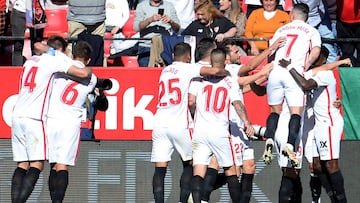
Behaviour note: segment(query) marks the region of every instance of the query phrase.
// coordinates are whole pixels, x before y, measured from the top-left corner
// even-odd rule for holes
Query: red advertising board
[[[105,112],[99,112],[96,117],[95,128],[95,133],[96,139],[105,140],[151,140],[151,132],[153,125],[154,114],[156,109],[157,99],[157,84],[161,69],[157,68],[129,68],[116,67],[112,68],[94,68],[94,73],[100,78],[108,78],[112,80],[113,84],[113,88],[105,92],[109,101],[109,109]],[[1,92],[0,97],[1,110],[0,119],[0,138],[11,138],[11,116],[13,107],[17,98],[19,78],[22,69],[19,67],[0,67],[0,74],[2,78],[0,81]],[[266,118],[269,113],[266,96],[258,97],[252,93],[244,94],[245,104],[250,120],[253,124],[265,125]]]

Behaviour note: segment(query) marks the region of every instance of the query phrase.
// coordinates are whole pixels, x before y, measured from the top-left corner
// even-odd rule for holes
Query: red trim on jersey
[[[44,147],[43,145],[44,149],[44,160],[47,160],[47,143],[46,134],[44,122],[45,121],[41,120],[42,130],[43,135]]]
[[[330,160],[333,160],[333,155],[332,140],[332,135],[331,126],[329,126],[328,129],[329,142],[330,154]]]
[[[74,166],[75,166],[78,159],[79,150],[80,146],[81,137],[80,133],[81,135],[81,130],[80,129],[79,134],[78,138],[79,136],[78,143],[76,153],[74,162]]]
[[[328,87],[326,87],[325,90],[327,95],[327,99],[328,103],[327,104],[328,114],[331,124],[332,127],[333,125],[333,120],[330,110],[330,108],[332,104],[330,104],[330,96]]]
[[[230,145],[231,153],[232,157],[233,165],[236,165],[235,158],[235,154],[232,143],[232,138],[230,134],[228,134],[229,143]]]
[[[45,106],[47,95],[49,91],[50,83],[51,82],[54,75],[55,74],[52,74],[49,79],[46,89],[43,102],[41,110],[40,119],[39,117],[40,121],[41,119],[43,132],[44,146],[44,160],[48,159],[47,158],[47,145],[46,140],[47,142],[46,136],[46,132],[45,130],[44,123],[43,119]]]

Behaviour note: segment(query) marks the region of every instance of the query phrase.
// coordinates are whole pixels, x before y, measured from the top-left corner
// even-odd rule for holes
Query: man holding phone
[[[134,27],[135,31],[140,32],[140,37],[150,39],[157,35],[170,35],[179,31],[180,27],[179,23],[179,19],[176,13],[174,6],[169,2],[161,0],[151,0],[147,1],[144,1],[137,5],[135,15],[134,23]],[[151,40],[139,40],[138,57],[138,62],[141,67],[147,67],[149,61],[151,42]]]

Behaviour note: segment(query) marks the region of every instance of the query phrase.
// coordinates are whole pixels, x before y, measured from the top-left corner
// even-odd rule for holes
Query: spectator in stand
[[[79,34],[85,31],[90,34],[99,36],[103,37],[105,30],[105,25],[106,13],[105,4],[106,0],[90,0],[86,1],[82,0],[68,0],[68,14],[67,18],[68,22],[68,32],[70,38],[77,38]],[[70,54],[72,49],[72,43],[69,43],[68,48],[68,54]],[[97,51],[99,50],[95,50],[93,44],[91,44],[92,47],[95,55]]]
[[[144,1],[137,5],[134,22],[134,27],[135,31],[140,32],[140,38],[153,38],[154,36],[165,35],[170,35],[179,31],[180,27],[180,22],[175,10],[174,6],[170,2],[162,0],[151,0],[147,1]],[[139,40],[138,57],[138,62],[141,67],[147,67],[149,63],[151,43],[151,40]]]
[[[6,13],[6,0],[0,0],[0,36],[3,36],[5,31]]]
[[[10,16],[11,22],[11,28],[12,36],[15,37],[23,37],[25,32],[26,27],[25,24],[25,0],[10,0],[9,10],[11,11],[11,18]],[[25,60],[25,59],[22,55],[22,53],[24,45],[24,40],[20,40],[16,39],[14,41],[14,45],[12,59],[12,65],[15,66],[22,66]]]
[[[323,0],[325,10],[326,8],[329,15],[331,23],[331,30],[333,34],[335,40],[336,39],[337,39],[336,23],[337,19],[337,4],[336,0]],[[334,48],[337,54],[339,55],[339,51],[338,43],[336,42],[334,42]]]
[[[360,6],[359,1],[353,0],[337,0],[338,20],[336,26],[337,32],[337,36],[339,39],[354,38],[358,38],[360,31]],[[339,42],[339,46],[342,52],[341,59],[350,58],[354,67],[360,67],[360,43],[358,40],[357,42],[351,41],[345,42]],[[356,50],[356,56],[354,54]]]
[[[197,44],[201,39],[209,37],[214,39],[218,42],[220,42],[227,38],[235,37],[237,32],[236,27],[230,20],[223,16],[221,12],[215,7],[211,0],[203,0],[195,5],[195,11],[197,19],[190,24],[182,33],[182,35],[189,35],[196,36]]]
[[[250,38],[272,38],[273,35],[278,28],[290,22],[290,17],[287,12],[281,10],[276,7],[279,3],[279,0],[261,0],[262,5],[263,3],[263,8],[258,9],[252,12],[248,19],[246,23],[245,33],[245,37]],[[250,54],[255,56],[264,50],[268,48],[268,42],[263,40],[255,41],[248,41],[250,48]]]
[[[121,32],[121,28],[122,28],[129,18],[130,14],[129,8],[127,0],[106,0],[106,12],[105,28],[106,32],[111,32],[113,35],[118,33]]]
[[[249,17],[252,12],[253,11],[260,8],[263,8],[263,6],[261,2],[261,0],[242,0],[246,2],[244,3],[247,4],[247,10],[246,14],[247,18]],[[285,3],[285,1],[284,0],[280,0],[278,5],[277,6],[278,9],[283,10],[283,6]]]
[[[223,12],[223,15],[236,25],[237,30],[236,37],[242,37],[244,36],[246,21],[246,16],[243,12],[240,6],[239,1],[240,0],[220,0],[220,11]],[[239,47],[241,55],[246,55],[246,53],[243,49]]]
[[[110,33],[113,38],[126,38],[123,34],[122,32],[122,28],[128,20],[130,15],[129,7],[128,5],[128,1],[126,0],[106,0],[106,13],[105,28],[105,32]],[[110,47],[111,49],[110,53],[113,54],[117,53],[117,48],[121,45],[123,41],[121,40],[113,40],[115,41],[111,41]]]
[[[176,0],[167,0],[172,3],[178,15],[181,14],[181,18],[179,18],[180,22],[180,29],[179,33],[180,33],[195,19],[194,8],[194,0],[180,0],[182,1]]]
[[[309,24],[317,29],[320,34],[321,38],[330,39],[328,40],[333,40],[335,39],[335,35],[333,34],[332,29],[330,17],[326,7],[323,5],[324,0],[294,0],[295,3],[304,3],[308,5],[310,10],[309,12],[309,16],[307,22]],[[325,41],[323,41],[323,45],[328,49],[329,53],[327,60],[328,63],[333,62],[337,60],[337,52],[333,43],[328,43]]]

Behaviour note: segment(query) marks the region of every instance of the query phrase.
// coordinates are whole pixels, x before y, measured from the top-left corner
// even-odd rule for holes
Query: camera
[[[100,89],[103,90],[109,90],[112,88],[112,84],[113,85],[111,80],[106,78],[98,78],[95,87]]]

